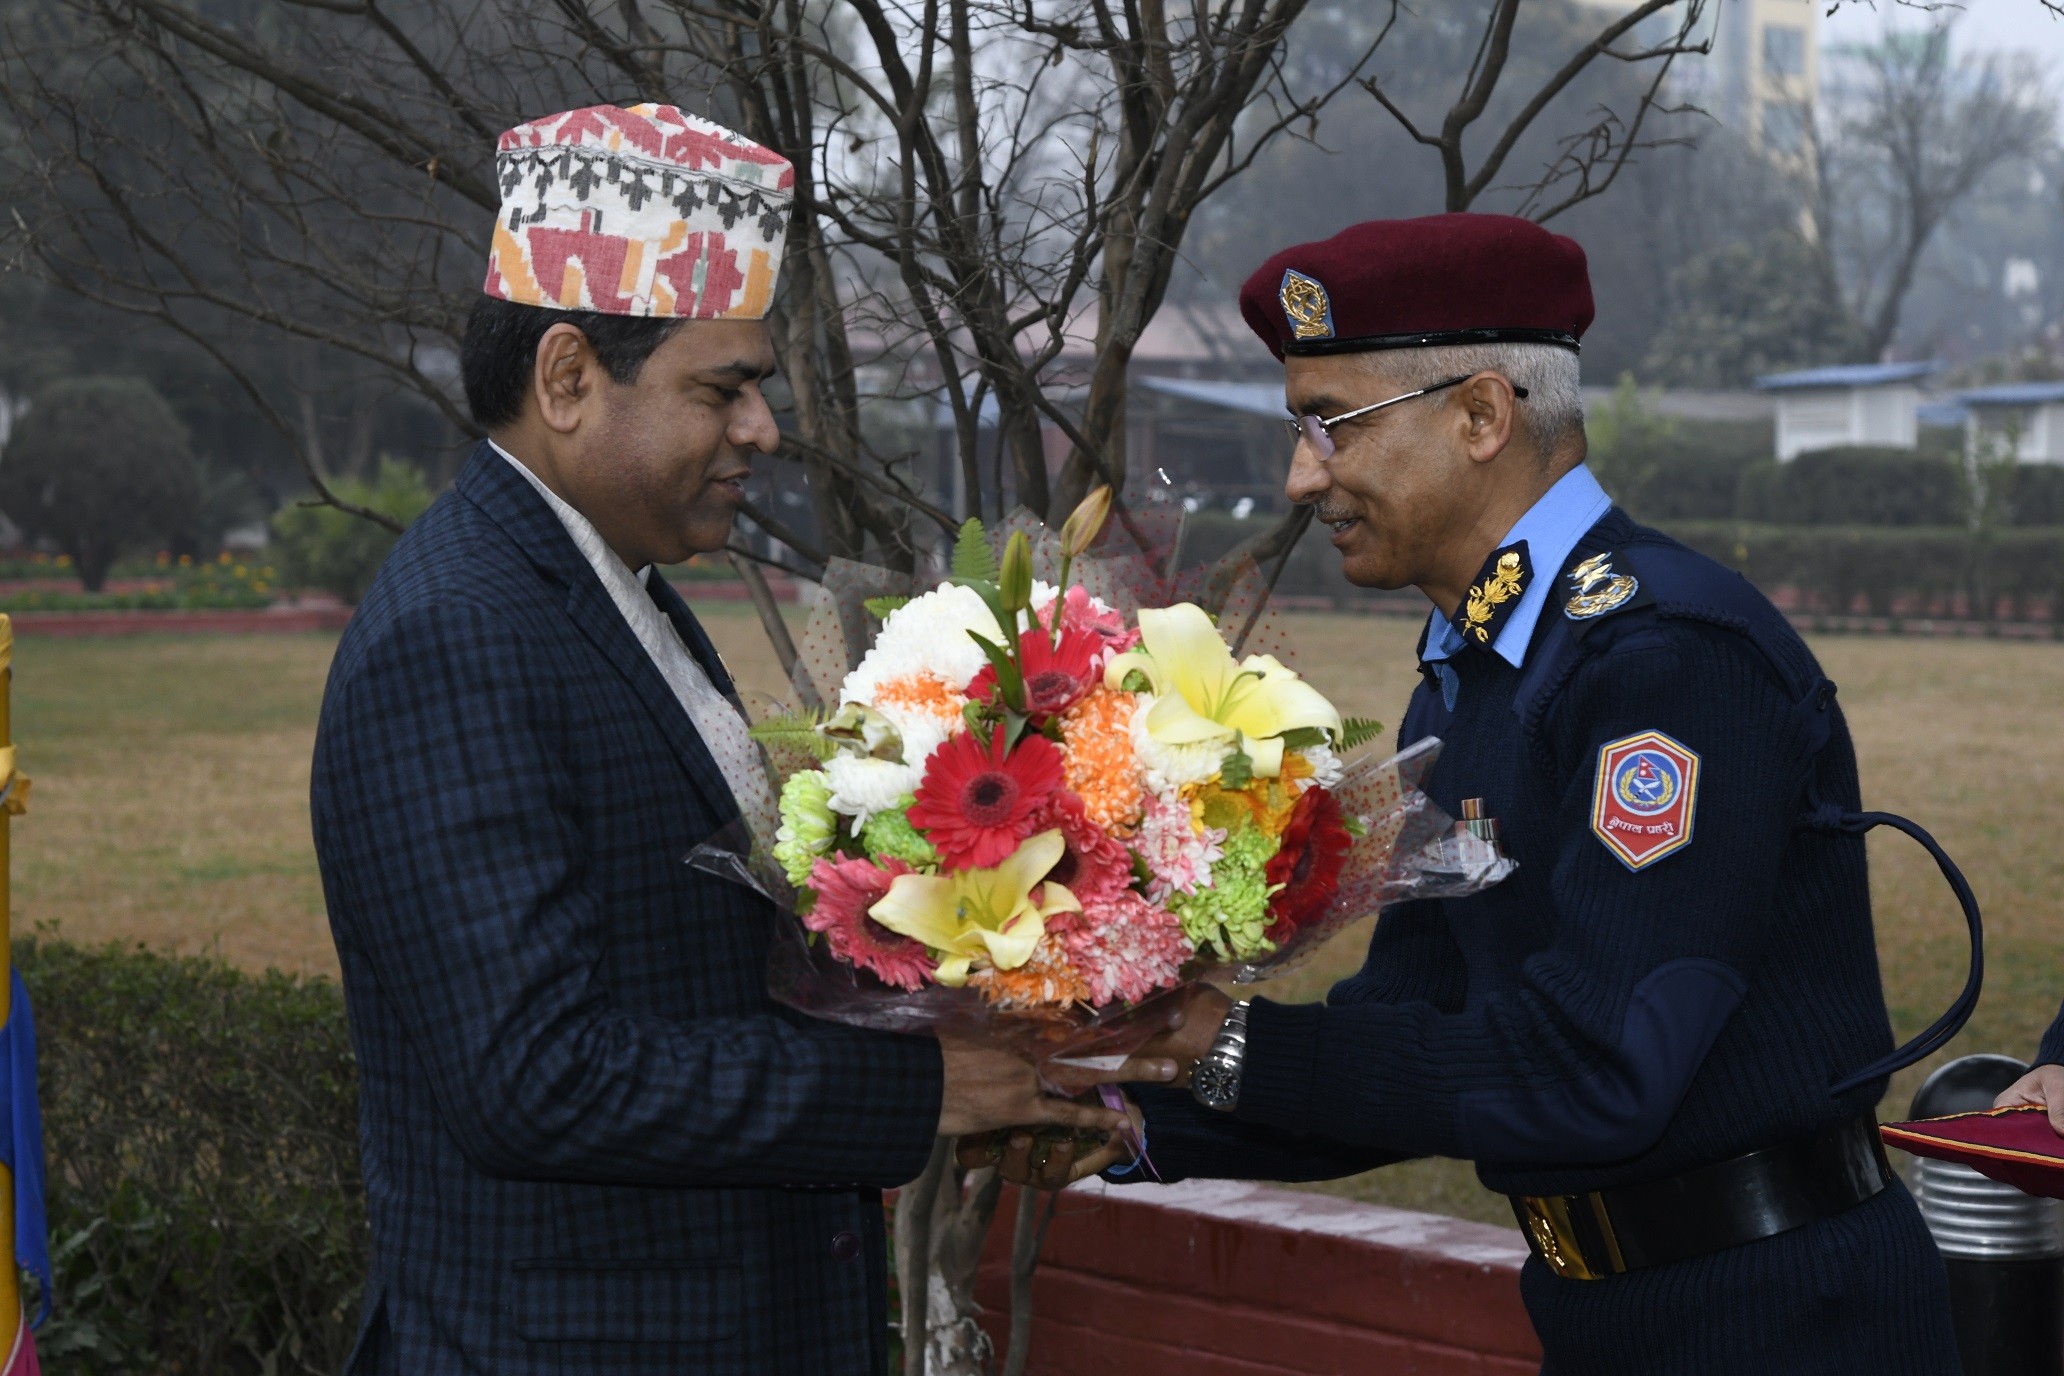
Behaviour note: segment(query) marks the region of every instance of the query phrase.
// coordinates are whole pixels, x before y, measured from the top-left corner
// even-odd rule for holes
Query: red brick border
[[[1031,1373],[1038,1376],[1324,1376],[1380,1372],[1390,1376],[1534,1376],[1540,1350],[1520,1302],[1516,1277],[1527,1251],[1518,1231],[1240,1182],[1196,1181],[1173,1186],[1079,1187],[1063,1195],[1035,1276]],[[1006,1197],[990,1235],[977,1297],[989,1312],[999,1352],[1007,1335],[1009,1234],[1016,1198]]]

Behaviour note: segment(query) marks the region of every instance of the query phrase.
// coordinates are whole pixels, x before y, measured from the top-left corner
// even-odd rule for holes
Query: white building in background
[[[2064,464],[2064,382],[2039,382],[1999,385],[1957,393],[1956,400],[1966,411],[1966,444],[1974,450],[1982,438],[2011,438],[2017,462]]]
[[[1756,378],[1757,390],[1774,395],[1776,403],[1775,434],[1777,460],[1788,462],[1803,452],[1843,446],[1917,447],[1918,409],[1923,401],[1921,383],[1940,366],[1932,362],[1833,366]]]

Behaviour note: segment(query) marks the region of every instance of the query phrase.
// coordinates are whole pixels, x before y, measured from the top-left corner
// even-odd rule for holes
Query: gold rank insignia
[[[1573,620],[1587,620],[1606,614],[1626,604],[1638,592],[1639,584],[1635,577],[1614,572],[1610,553],[1601,553],[1581,562],[1569,572],[1572,594],[1566,605],[1566,615]]]
[[[1492,645],[1505,620],[1516,607],[1523,595],[1532,573],[1526,542],[1522,540],[1511,546],[1493,552],[1466,596],[1453,623],[1465,642],[1487,649]]]
[[[1279,294],[1280,303],[1297,341],[1334,338],[1335,333],[1328,294],[1322,284],[1315,279],[1291,269],[1285,271]]]

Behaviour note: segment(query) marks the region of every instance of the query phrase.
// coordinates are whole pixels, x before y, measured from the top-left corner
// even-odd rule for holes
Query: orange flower
[[[1131,738],[1131,721],[1136,705],[1136,694],[1098,687],[1061,718],[1066,753],[1067,786],[1081,797],[1088,820],[1107,831],[1128,832],[1139,820],[1143,799]]]
[[[920,672],[905,677],[887,680],[880,684],[874,693],[874,706],[926,713],[950,729],[962,724],[966,697],[937,675],[927,672]]]
[[[968,975],[968,985],[978,989],[987,1002],[1014,1007],[1063,1007],[1090,1001],[1091,990],[1082,977],[1068,962],[1063,946],[1053,935],[1043,937],[1029,961],[1013,970],[978,969]]]
[[[1216,784],[1207,784],[1196,789],[1190,796],[1200,825],[1230,826],[1222,812],[1228,804],[1243,807],[1262,831],[1269,836],[1280,836],[1286,829],[1300,796],[1294,781],[1313,776],[1313,767],[1300,753],[1285,751],[1281,776],[1255,779],[1241,789],[1228,789]]]

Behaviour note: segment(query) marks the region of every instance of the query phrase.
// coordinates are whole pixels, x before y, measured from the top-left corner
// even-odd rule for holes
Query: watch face
[[[1237,1101],[1239,1078],[1224,1062],[1206,1060],[1195,1068],[1192,1078],[1193,1095],[1204,1106],[1216,1109],[1230,1109]]]

